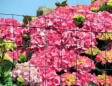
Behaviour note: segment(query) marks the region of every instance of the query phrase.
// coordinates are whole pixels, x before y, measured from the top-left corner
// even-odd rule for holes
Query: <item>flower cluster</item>
[[[20,46],[23,42],[24,44],[24,40],[22,39],[22,35],[27,34],[29,32],[29,28],[23,27],[22,26],[23,24],[18,22],[18,21],[14,19],[8,18],[4,19],[6,18],[1,18],[0,21],[0,25],[1,23],[0,28],[0,36],[1,40],[3,37],[5,41],[6,40],[14,41],[14,43],[18,46]]]
[[[16,64],[16,68],[13,70],[12,71],[10,74],[15,80],[17,77],[22,77],[24,80],[25,85],[28,85],[30,82],[30,85],[35,86],[36,86],[40,85],[42,81],[41,77],[38,72],[36,68],[32,65],[29,64],[29,62],[25,62],[27,63],[23,63],[19,64],[20,63]],[[30,66],[32,67],[29,67]]]
[[[16,66],[10,71],[10,75],[13,79],[15,83],[16,81],[23,82],[24,82],[24,86],[28,86],[29,84],[32,86],[61,86],[59,85],[66,86],[76,85],[81,86],[88,85],[92,85],[94,84],[98,86],[102,85],[107,86],[111,86],[112,78],[112,73],[111,75],[109,70],[105,71],[100,67],[104,67],[107,63],[110,67],[112,67],[111,63],[112,63],[112,49],[107,47],[111,47],[112,35],[111,36],[112,28],[111,22],[112,24],[112,18],[111,9],[112,1],[110,0],[95,0],[91,5],[87,6],[86,5],[68,6],[68,5],[63,7],[59,6],[51,13],[35,18],[28,22],[24,24],[25,23],[19,23],[17,20],[9,18],[1,18],[0,21],[0,66],[4,64],[1,64],[7,60]],[[104,79],[105,74],[101,74],[104,72],[106,73],[106,77],[107,85],[105,85],[105,77]]]
[[[97,78],[97,79],[100,83],[101,85],[110,86],[112,85],[111,80],[112,82],[112,76],[109,76],[103,73],[102,75],[98,75]]]
[[[75,85],[76,84],[80,86],[81,85],[85,85],[89,83],[90,83],[91,79],[90,81],[90,76],[93,81],[94,79],[94,82],[98,84],[96,76],[94,75],[91,76],[91,74],[85,73],[88,75],[77,73],[77,76],[76,73],[71,73],[73,74],[67,73],[66,73],[61,76],[62,84],[64,86],[65,85],[72,86],[70,85]],[[84,77],[86,78],[83,78]],[[83,81],[83,82],[82,83],[82,81]]]
[[[60,80],[62,81],[62,85],[69,85],[67,86],[74,85],[85,85],[89,84],[92,80],[95,84],[99,85],[100,83],[96,77],[98,77],[94,74],[91,74],[91,69],[96,70],[95,65],[93,60],[86,56],[81,56],[82,52],[90,56],[96,56],[96,60],[97,62],[97,57],[99,53],[104,51],[100,51],[100,47],[96,47],[99,45],[99,41],[96,40],[99,38],[99,33],[96,32],[107,32],[112,29],[112,25],[110,24],[112,19],[110,18],[112,17],[110,13],[105,11],[99,11],[100,6],[104,1],[99,0],[95,2],[89,6],[82,6],[80,5],[76,6],[72,6],[58,7],[51,13],[49,13],[36,19],[36,20],[31,21],[29,25],[33,26],[31,34],[31,47],[34,52],[30,61],[31,63],[37,67],[44,66],[48,67],[47,69],[43,68],[38,68],[43,78],[43,84],[45,85],[46,84],[50,86],[56,85],[60,85]],[[69,68],[75,68],[77,72],[75,72],[71,73]],[[77,15],[81,15],[82,16],[78,20],[77,16]],[[49,72],[47,71],[52,71],[51,73],[47,74]],[[84,20],[81,23],[81,18]],[[77,19],[75,20],[74,21],[75,16]],[[96,11],[94,13],[94,10],[98,10]],[[43,70],[45,71],[43,73],[42,69]],[[45,73],[46,75],[46,80],[45,77]],[[58,76],[61,75],[61,78]],[[109,24],[105,24],[105,22],[107,23]],[[89,79],[91,76],[91,80]],[[77,76],[75,76],[76,74],[77,73]],[[59,68],[62,67],[62,69]],[[75,21],[77,20],[78,22]],[[96,48],[91,48],[94,47]],[[54,68],[49,68],[52,67]],[[45,72],[46,69],[46,74]],[[55,77],[57,78],[52,78]]]
[[[68,85],[68,86],[76,84],[76,74],[75,73],[71,74],[68,73],[64,74],[63,74],[61,78],[62,78],[62,84],[64,85]]]
[[[108,51],[103,51],[99,54],[96,56],[96,61],[98,62],[102,62],[104,64],[108,63],[106,62],[112,63],[112,53],[111,55],[112,51],[112,50]]]

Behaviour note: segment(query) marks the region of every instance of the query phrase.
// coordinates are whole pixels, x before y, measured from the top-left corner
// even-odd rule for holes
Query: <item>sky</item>
[[[55,8],[56,6],[55,7],[55,2],[61,2],[64,0],[0,0],[0,14],[0,18],[3,17],[11,17],[12,19],[12,16],[10,15],[5,15],[1,14],[2,13],[9,14],[24,15],[36,16],[36,12],[37,10],[40,6],[53,7]],[[85,5],[89,5],[90,4],[90,0],[68,0],[68,4],[71,6],[79,5],[80,4]],[[15,19],[19,19],[19,20],[23,18],[20,16],[14,16]]]

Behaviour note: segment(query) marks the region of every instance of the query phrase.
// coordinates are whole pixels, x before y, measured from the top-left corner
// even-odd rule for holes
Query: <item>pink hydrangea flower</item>
[[[93,33],[87,32],[73,31],[67,31],[63,33],[63,44],[69,46],[69,47],[74,46],[78,49],[76,50],[80,49],[79,50],[83,49],[81,50],[85,50],[89,48],[90,47],[94,47],[97,43],[95,37],[95,35]]]
[[[18,46],[20,46],[20,44],[21,44],[25,41],[22,39],[22,35],[28,33],[29,31],[29,29],[25,27],[23,29],[22,24],[23,23],[19,23],[17,20],[10,18],[0,18],[0,25],[1,23],[0,28],[0,38],[2,38],[6,40],[10,40],[15,42],[14,43]]]
[[[55,67],[61,67],[61,51],[58,47],[54,46],[47,46],[47,47],[41,50],[37,51],[34,52],[31,59],[30,60],[31,64],[34,64],[36,66],[42,66]]]
[[[97,78],[98,82],[102,85],[111,86],[112,85],[111,81],[112,83],[112,76],[109,76],[103,73],[102,75],[98,75]]]
[[[22,63],[20,64],[18,63],[16,64],[16,68],[12,70],[13,71],[9,74],[13,77],[12,78],[16,79],[18,77],[22,77],[24,80],[24,84],[27,85],[28,85],[29,82],[31,84],[29,85],[37,86],[41,84],[42,80],[41,76],[40,76],[38,71],[37,70],[33,65],[29,64],[29,62],[24,62],[26,63]],[[29,65],[30,65],[30,66],[29,67]]]
[[[80,56],[77,54],[75,53],[77,52],[72,51],[74,50],[68,51],[63,50],[62,55],[62,67],[75,67],[77,69],[85,69],[86,71],[90,71],[91,69],[95,69],[94,61],[90,59],[89,58],[84,56]]]
[[[96,76],[94,74],[92,75],[89,73],[85,71],[82,71],[83,69],[78,73],[77,74],[77,85],[80,85],[78,86],[82,85],[86,85],[90,84],[91,81],[98,85],[98,82]]]
[[[35,51],[32,55],[31,60],[30,58],[30,63],[37,67],[40,66],[38,67],[45,66],[46,62],[45,61],[45,50],[41,50],[43,51]]]
[[[112,63],[112,57],[111,59],[112,55],[112,50],[108,50],[110,51],[103,51],[99,54],[97,55],[95,59],[96,59],[97,62],[103,62],[101,63],[106,64],[108,61],[108,63]]]
[[[82,72],[78,73],[65,73],[61,75],[62,84],[63,86],[68,85],[68,86],[75,85],[79,85],[79,86],[91,84],[90,83],[92,80],[95,84],[99,85],[99,84],[95,75],[94,74],[92,75],[89,73],[85,72]]]
[[[42,81],[41,86],[46,86],[44,85],[51,86],[55,86],[60,85],[60,76],[58,75],[57,74],[55,69],[53,68],[37,67],[39,68],[37,68],[39,71],[41,77],[42,75]]]

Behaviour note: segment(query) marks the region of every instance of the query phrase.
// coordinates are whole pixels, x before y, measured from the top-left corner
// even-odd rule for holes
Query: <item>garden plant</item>
[[[42,11],[38,11],[39,15],[38,17],[24,16],[23,22],[19,22],[18,20],[11,18],[0,18],[0,86],[112,86],[112,0],[91,0],[91,5],[83,5],[69,6],[65,0],[61,3],[56,3],[57,7],[51,11],[42,15]],[[44,10],[44,7],[41,9]]]

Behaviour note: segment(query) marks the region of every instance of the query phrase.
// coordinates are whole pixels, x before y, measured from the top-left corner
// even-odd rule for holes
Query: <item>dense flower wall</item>
[[[91,5],[87,6],[86,5],[68,6],[58,6],[53,12],[36,18],[32,17],[32,20],[26,23],[22,23],[18,22],[18,20],[10,18],[0,18],[0,86],[112,86],[112,48],[111,50],[112,44],[112,7],[112,0],[92,0]]]

